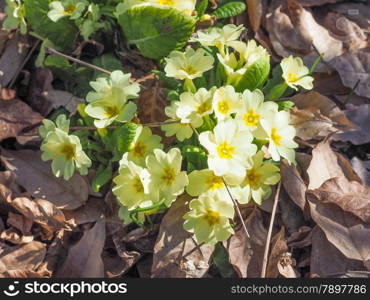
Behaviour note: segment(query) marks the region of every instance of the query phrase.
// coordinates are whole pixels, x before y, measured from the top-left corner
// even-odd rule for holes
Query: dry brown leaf
[[[346,53],[342,55],[337,57],[330,61],[330,65],[336,69],[340,75],[342,79],[344,85],[350,88],[354,88],[359,80],[359,83],[355,91],[358,96],[369,97],[370,93],[370,87],[369,83],[370,79],[370,53],[365,50],[360,50],[356,52]]]
[[[29,36],[20,34],[20,32],[18,32],[6,43],[6,47],[0,59],[0,87],[4,87],[10,83],[13,78],[17,73],[19,68],[20,68],[22,63],[28,52],[30,46],[29,41]]]
[[[325,203],[321,203],[313,196],[309,195],[309,200],[312,218],[325,233],[328,240],[349,259],[353,259],[361,261],[370,269],[370,224],[363,222],[352,214],[344,211],[341,208],[334,204]]]
[[[268,261],[266,272],[266,277],[269,278],[276,278],[279,276],[279,272],[278,265],[282,255],[288,251],[288,247],[285,240],[285,229],[283,225],[279,232],[275,234],[275,235],[271,240],[271,251],[269,256]]]
[[[0,100],[0,141],[7,138],[12,137],[18,138],[22,133],[20,132],[26,128],[31,127],[41,122],[43,118],[40,114],[34,111],[26,104],[20,100],[16,99],[10,101]],[[36,129],[28,132],[27,135],[31,135],[36,133]]]
[[[0,274],[9,271],[35,271],[44,259],[46,253],[46,249],[45,244],[35,241],[34,241],[27,244],[23,244],[18,246],[6,248],[3,252],[0,253]]]
[[[340,131],[344,131],[356,128],[356,126],[348,120],[344,113],[340,110],[334,102],[328,98],[314,91],[296,95],[292,99],[296,106],[291,112],[291,122],[296,128],[297,132],[297,136],[304,140],[316,139],[317,140],[321,139],[333,132]]]
[[[292,258],[292,254],[288,252],[286,252],[281,255],[277,264],[277,269],[278,267],[279,274],[286,278],[299,278],[300,274],[296,271],[294,267],[296,263],[294,258]]]
[[[352,213],[361,219],[365,222],[370,222],[370,188],[365,187],[357,182],[353,181],[349,181],[343,177],[328,179],[321,187],[315,190],[309,191],[309,193],[314,195],[323,203],[333,203],[339,206],[344,210]]]
[[[27,235],[30,233],[33,223],[34,222],[30,219],[29,219],[22,215],[9,212],[8,216],[7,223],[15,228],[17,228],[23,235]]]
[[[68,182],[56,177],[52,174],[50,164],[41,160],[39,152],[28,150],[9,151],[3,149],[1,158],[7,169],[13,172],[16,176],[17,183],[25,188],[33,197],[37,198],[46,199],[54,204],[58,208],[68,210],[72,210],[81,206],[87,201],[89,190],[88,183],[77,172]]]
[[[314,6],[319,6],[327,4],[337,3],[338,2],[342,2],[346,0],[299,0],[300,4],[303,6],[309,6],[307,7]]]
[[[330,243],[324,233],[320,228],[316,226],[312,232],[312,247],[310,264],[310,268],[311,276],[316,275],[326,278],[327,277],[335,277],[337,278],[345,274],[350,270],[366,270],[363,265],[363,263],[359,261],[349,259],[338,250],[335,246]]]
[[[355,124],[358,128],[354,130],[343,132],[345,133],[340,133],[335,136],[336,140],[344,141],[348,141],[355,145],[360,145],[370,143],[370,104],[364,104],[363,105],[357,106],[349,105],[348,108],[344,112],[349,120]]]
[[[242,278],[246,278],[247,274],[248,266],[252,257],[253,251],[251,247],[251,244],[242,227],[240,226],[236,231],[234,235],[232,235],[228,241],[224,243],[227,251],[229,255],[229,259],[231,264],[238,275],[238,276]]]
[[[358,175],[361,179],[363,184],[369,187],[370,187],[370,160],[364,161],[359,160],[357,157],[353,157],[355,158],[351,159],[351,164],[354,170]]]
[[[3,273],[0,274],[0,278],[44,278],[39,273],[32,271],[13,270],[11,271],[7,271]]]
[[[261,20],[263,13],[263,1],[261,0],[247,0],[247,5],[249,21],[252,27],[252,30],[256,33],[259,29],[261,24]]]
[[[196,278],[203,277],[208,270],[209,266],[209,261],[215,246],[202,245],[198,245],[190,234],[183,229],[183,215],[188,211],[187,202],[191,198],[185,194],[177,199],[163,218],[154,250],[152,273],[152,277],[171,278]]]
[[[104,267],[101,255],[102,253],[106,235],[105,230],[105,222],[100,221],[95,224],[93,228],[85,231],[81,240],[76,244],[69,248],[68,255],[62,266],[57,270],[56,275],[57,277],[66,278],[89,278],[104,277]]]
[[[77,209],[73,210],[64,210],[63,212],[68,223],[72,225],[72,226],[76,226],[87,223],[92,223],[97,221],[103,214],[105,210],[106,206],[103,198],[90,197],[86,203],[82,206]]]
[[[301,248],[306,247],[311,245],[311,242],[312,228],[307,226],[302,226],[302,227],[298,229],[299,230],[295,232],[290,235],[287,239],[287,243],[290,248]]]
[[[20,234],[17,230],[13,228],[11,228],[4,230],[0,235],[0,239],[4,240],[13,244],[26,244],[32,242],[34,239],[33,235],[24,235]]]
[[[370,31],[370,7],[368,4],[362,3],[356,3],[344,1],[348,3],[343,3],[335,5],[330,7],[331,10],[346,16],[348,18],[360,26],[364,31],[369,33]]]

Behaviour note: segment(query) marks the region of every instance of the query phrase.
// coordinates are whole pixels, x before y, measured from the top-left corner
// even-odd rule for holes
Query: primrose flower
[[[69,16],[72,19],[78,19],[82,14],[84,10],[87,6],[87,2],[86,1],[76,0],[69,0],[65,1],[54,1],[49,4],[50,11],[47,14],[50,19],[54,22],[56,22],[62,18]]]
[[[213,111],[212,102],[213,98],[214,88],[208,91],[204,88],[200,88],[195,94],[189,92],[185,92],[180,95],[180,102],[178,103],[178,107],[176,112],[177,116],[183,120],[189,120],[193,123],[202,124],[203,122],[202,118],[207,115],[211,114]]]
[[[278,105],[274,102],[270,101],[264,102],[264,96],[262,92],[258,89],[252,92],[246,89],[243,93],[242,98],[243,107],[237,113],[235,119],[240,121],[240,126],[245,128],[251,131],[254,131],[260,123],[261,120],[268,111],[272,111],[277,112],[278,110]]]
[[[192,172],[188,175],[189,179],[189,184],[186,188],[186,192],[191,196],[198,196],[208,191],[209,190],[213,191],[217,191],[223,189],[224,185],[222,177],[215,175],[213,171],[208,169],[202,170],[196,170]]]
[[[260,151],[252,157],[253,163],[252,168],[247,169],[245,176],[240,186],[239,193],[236,197],[239,203],[244,204],[248,203],[252,198],[257,204],[261,205],[263,200],[269,196],[271,192],[271,185],[275,185],[279,182],[281,177],[279,168],[273,164],[268,162],[263,162],[264,155],[264,151]]]
[[[160,190],[160,199],[165,199],[165,203],[168,207],[176,198],[176,197],[183,193],[185,187],[188,183],[188,177],[185,171],[181,171],[182,158],[180,150],[177,148],[173,148],[167,153],[159,149],[154,149],[153,154],[147,155],[146,162],[147,168],[150,174],[151,181],[155,189]]]
[[[149,0],[150,3],[156,5],[168,7],[171,7],[183,12],[189,15],[191,15],[192,11],[194,11],[196,3],[196,0]]]
[[[120,71],[114,71],[111,75],[110,79],[102,78],[97,79],[97,81],[89,83],[95,91],[88,94],[86,99],[89,103],[85,109],[86,114],[96,119],[94,123],[97,128],[103,128],[108,126],[115,121],[122,122],[129,122],[133,117],[137,108],[136,104],[127,101],[130,99],[137,97],[140,90],[139,84],[135,83],[132,84],[129,82],[130,74],[125,74]]]
[[[199,198],[191,200],[189,205],[190,211],[184,215],[185,222],[183,226],[185,230],[193,234],[194,232],[197,243],[215,244],[219,241],[226,241],[234,232],[230,224],[229,220],[234,218],[234,210],[233,203],[223,194],[207,192],[209,193],[202,194]]]
[[[43,120],[43,124],[39,129],[39,133],[42,138],[45,139],[49,133],[54,131],[57,128],[67,133],[68,135],[69,130],[70,122],[66,117],[64,114],[58,116],[55,122],[55,124],[53,121],[46,119]]]
[[[113,180],[115,187],[113,188],[113,192],[116,196],[119,202],[124,206],[126,206],[129,211],[137,208],[141,208],[151,206],[158,201],[158,190],[151,185],[150,184],[150,175],[147,170],[131,161],[128,158],[128,153],[125,153],[120,163],[119,173]]]
[[[151,153],[155,149],[163,149],[163,144],[161,144],[161,137],[157,135],[153,135],[149,127],[143,126],[139,126],[136,131],[136,134],[130,146],[128,154],[128,160],[133,162],[140,166],[145,166],[145,159],[147,155]]]
[[[254,40],[250,40],[247,44],[243,42],[239,41],[233,41],[228,44],[239,54],[237,55],[233,52],[228,53],[225,55],[217,54],[218,59],[223,66],[228,77],[228,82],[230,83],[237,84],[249,67],[259,60],[269,60],[269,55],[266,49],[261,46],[258,46]]]
[[[293,89],[298,90],[298,85],[310,91],[313,87],[313,77],[309,76],[309,70],[304,64],[302,58],[298,57],[289,56],[288,58],[284,58],[281,62],[281,67],[283,71],[283,77],[287,85]]]
[[[213,68],[214,58],[206,54],[205,50],[200,48],[195,51],[195,50],[191,48],[187,48],[185,52],[173,51],[170,53],[168,58],[165,58],[166,62],[165,70],[167,77],[173,77],[180,80],[184,80],[187,79],[192,80],[198,77],[201,77],[203,73]]]
[[[52,160],[52,170],[55,176],[58,177],[63,176],[64,180],[69,180],[73,175],[76,168],[81,175],[86,175],[88,169],[91,165],[91,161],[82,148],[79,138],[74,135],[68,135],[68,133],[56,127],[53,131],[48,132],[41,147],[43,153],[41,158],[45,161]]]
[[[176,135],[176,137],[179,141],[183,141],[189,138],[193,135],[193,129],[191,128],[191,124],[195,129],[202,125],[203,121],[201,118],[196,118],[190,119],[189,116],[187,118],[183,119],[180,118],[177,113],[180,105],[180,101],[174,101],[171,105],[166,107],[165,110],[166,115],[170,118],[167,122],[175,122],[171,124],[162,125],[161,128],[165,133],[167,137],[171,136]]]
[[[257,149],[256,145],[252,144],[253,138],[252,134],[249,131],[240,129],[237,122],[233,120],[229,120],[224,122],[220,122],[214,129],[214,133],[209,131],[200,133],[199,142],[209,151],[208,162],[209,168],[218,176],[230,176],[243,177],[246,168],[251,166],[250,157],[256,153]]]
[[[25,18],[24,8],[23,4],[21,0],[6,0],[7,7],[6,5],[5,9],[5,13],[7,17],[4,21],[3,24],[3,28],[9,30],[15,29],[19,26],[22,34],[26,34],[27,32],[27,24]]]
[[[229,46],[231,42],[238,40],[241,34],[245,29],[243,25],[237,26],[233,24],[229,24],[222,27],[224,28],[213,27],[208,30],[204,32],[200,31],[197,32],[197,38],[193,38],[191,41],[195,42],[195,41],[199,42],[202,46],[213,46],[217,47],[222,56],[225,54],[225,46]]]
[[[241,94],[236,92],[233,86],[227,86],[219,88],[215,91],[213,99],[213,109],[218,120],[219,121],[223,121],[231,118],[231,114],[235,113],[242,108]]]
[[[269,141],[268,150],[271,156],[274,161],[279,161],[281,157],[286,158],[290,164],[295,162],[295,153],[294,148],[298,147],[298,144],[294,140],[296,133],[294,126],[289,125],[290,117],[289,113],[285,111],[280,111],[278,112],[269,112],[265,114],[264,119],[261,120],[261,128],[257,129],[254,134],[255,134],[256,138],[263,140],[264,139]]]

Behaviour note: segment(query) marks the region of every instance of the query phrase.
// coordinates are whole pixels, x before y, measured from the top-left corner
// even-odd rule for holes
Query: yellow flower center
[[[107,118],[111,118],[118,115],[119,114],[119,110],[118,107],[114,106],[109,106],[111,107],[106,107],[104,114]]]
[[[76,5],[72,4],[71,4],[69,5],[68,5],[65,9],[63,13],[66,14],[70,15],[71,14],[73,13],[76,8]]]
[[[193,75],[197,73],[197,70],[190,65],[187,66],[181,69],[189,75]]]
[[[235,147],[234,147],[230,145],[225,141],[226,142],[222,142],[217,148],[217,151],[220,158],[231,159],[233,156],[233,152],[234,154]]]
[[[163,5],[175,5],[175,0],[158,0],[158,4]]]
[[[139,141],[132,147],[132,149],[131,150],[134,157],[144,158],[142,157],[144,157],[146,148],[147,148],[146,145]]]
[[[143,193],[144,191],[144,187],[140,179],[141,178],[136,177],[133,186],[137,193]]]
[[[209,189],[214,190],[215,190],[224,186],[222,178],[217,176],[213,174],[212,174],[206,179],[205,183],[209,186]]]
[[[259,122],[260,118],[260,115],[253,110],[254,109],[249,109],[247,113],[244,116],[244,121],[246,126],[257,126]]]
[[[276,144],[275,145],[279,146],[281,145],[281,141],[282,137],[277,133],[277,129],[276,128],[272,128],[271,131],[271,137],[272,141]]]
[[[175,177],[175,173],[174,169],[170,168],[165,168],[163,174],[161,178],[165,183],[168,187],[169,186],[174,182],[176,175]]]
[[[250,169],[252,170],[247,170],[246,180],[246,184],[252,187],[253,188],[257,188],[260,186],[262,178],[262,175],[255,170],[256,169]]]
[[[74,159],[75,157],[75,149],[73,145],[69,144],[65,144],[61,150],[60,153],[65,156],[68,160]]]
[[[288,75],[288,82],[292,82],[293,83],[297,81],[298,81],[299,77],[295,76],[297,75],[291,72],[289,72]]]
[[[197,113],[202,114],[210,110],[211,108],[211,104],[207,102],[206,102],[202,103],[202,104],[195,107]]]
[[[223,100],[225,101],[220,101],[218,104],[218,110],[221,114],[225,114],[226,115],[229,111],[230,109],[229,104],[227,100]]]
[[[207,210],[203,217],[208,224],[209,226],[213,226],[219,223],[220,221],[220,214],[218,212],[210,210]]]

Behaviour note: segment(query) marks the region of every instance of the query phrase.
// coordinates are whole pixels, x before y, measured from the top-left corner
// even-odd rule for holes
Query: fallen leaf
[[[203,277],[208,270],[209,266],[209,261],[215,246],[202,245],[198,245],[190,234],[183,229],[183,215],[187,212],[188,208],[186,203],[191,198],[185,194],[177,199],[165,215],[162,221],[154,250],[152,273],[152,277],[157,278],[198,278]]]
[[[338,133],[334,138],[334,139],[342,141],[348,141],[355,145],[360,145],[370,143],[370,121],[369,123],[370,115],[370,104],[364,104],[359,106],[355,106],[350,104],[344,112],[348,119],[352,122],[359,127],[354,130],[348,131],[342,133]]]
[[[302,227],[298,229],[299,230],[293,233],[288,237],[286,242],[290,248],[301,248],[306,247],[311,245],[311,242],[312,228],[307,226],[302,226]]]
[[[29,243],[7,248],[2,252],[0,254],[0,274],[9,271],[34,271],[41,264],[44,259],[46,253],[46,249],[45,244],[40,242],[34,241]]]
[[[74,210],[64,210],[63,212],[68,223],[74,226],[76,226],[87,223],[92,223],[97,221],[103,214],[105,210],[106,206],[104,199],[94,197],[90,197],[86,203],[82,206]]]
[[[309,193],[315,195],[316,198],[320,200],[321,203],[333,203],[339,206],[345,211],[352,213],[361,219],[365,222],[370,222],[370,188],[364,186],[357,182],[353,181],[349,181],[343,177],[339,177],[330,179],[323,183],[318,189],[309,191]]]
[[[296,263],[294,258],[292,258],[292,254],[288,252],[284,252],[286,253],[281,254],[278,261],[277,266],[280,275],[281,275],[286,278],[299,278],[300,274],[296,271],[294,267]]]
[[[324,232],[320,228],[316,226],[312,232],[312,245],[310,267],[310,271],[311,275],[317,275],[324,278],[331,277],[337,278],[345,274],[351,270],[366,270],[363,265],[363,263],[357,260],[353,260],[348,258],[344,255],[332,244],[328,240]]]
[[[40,152],[25,150],[11,151],[2,149],[2,154],[1,159],[7,169],[13,172],[16,176],[17,183],[25,188],[33,197],[41,199],[46,199],[54,204],[58,209],[72,210],[81,206],[87,201],[89,192],[88,184],[83,177],[76,173],[74,175],[69,181],[64,181],[63,179],[57,178],[52,174],[50,163],[44,162],[40,159]]]
[[[364,161],[359,160],[357,157],[353,157],[355,158],[351,159],[351,164],[354,170],[358,175],[361,179],[364,185],[370,187],[370,160]]]
[[[255,33],[259,30],[263,13],[263,1],[259,0],[248,0],[247,3],[248,15],[250,24],[251,24],[252,29]]]
[[[41,122],[43,118],[40,114],[34,111],[26,104],[20,100],[16,99],[10,101],[0,100],[0,141],[7,138],[14,137],[18,138],[21,134],[22,130],[26,128],[31,127]],[[37,134],[35,129],[27,132],[27,135]]]
[[[282,226],[279,232],[275,234],[275,235],[271,240],[271,251],[269,255],[267,267],[266,272],[266,277],[269,278],[277,278],[279,274],[278,264],[279,264],[282,255],[288,251],[288,247],[285,240],[285,230],[284,226]]]
[[[17,228],[22,234],[27,235],[30,233],[33,223],[33,221],[29,219],[22,215],[9,212],[8,216],[7,223],[15,228]]]
[[[4,230],[0,235],[0,239],[2,239],[13,244],[26,244],[32,242],[34,239],[35,238],[31,235],[26,236],[19,233],[16,229],[12,228],[11,228]]]
[[[101,257],[106,236],[105,229],[105,224],[102,220],[95,224],[93,228],[85,231],[81,240],[69,248],[68,255],[61,267],[56,271],[56,276],[62,278],[98,278],[104,276],[104,265]]]
[[[370,93],[370,86],[368,83],[370,80],[370,53],[365,50],[359,50],[359,51],[348,53],[348,52],[335,58],[330,61],[330,65],[336,69],[340,75],[342,79],[344,85],[350,88],[354,88],[359,81],[359,83],[354,92],[360,96],[369,97]]]
[[[370,268],[370,224],[362,222],[359,218],[348,212],[343,211],[341,208],[334,204],[326,203],[321,203],[310,194],[309,200],[312,218],[325,233],[326,236],[330,243],[343,253],[348,259],[353,259],[361,261]]]
[[[348,120],[344,113],[340,110],[334,102],[328,98],[314,91],[296,95],[291,99],[295,104],[296,108],[291,111],[291,122],[296,128],[297,132],[297,136],[304,140],[308,140],[315,139],[319,140],[334,132],[340,131],[342,132],[356,128],[356,126]]]

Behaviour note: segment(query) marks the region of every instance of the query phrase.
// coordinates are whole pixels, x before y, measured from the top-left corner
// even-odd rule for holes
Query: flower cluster
[[[166,113],[172,123],[161,127],[168,136],[175,135],[180,142],[189,141],[194,133],[198,134],[198,143],[207,153],[207,167],[189,173],[189,185],[185,188],[188,194],[197,198],[192,200],[189,205],[190,210],[185,216],[184,228],[195,235],[197,241],[213,244],[227,239],[233,232],[229,221],[234,218],[233,196],[240,204],[245,204],[252,200],[259,205],[271,192],[271,187],[280,181],[279,161],[283,158],[290,163],[295,163],[295,153],[294,148],[298,146],[294,140],[296,130],[290,123],[289,112],[281,109],[276,101],[266,101],[263,88],[270,71],[269,55],[266,49],[258,45],[252,40],[245,43],[238,40],[243,30],[243,26],[227,25],[222,28],[212,28],[206,32],[201,32],[191,41],[200,43],[203,47],[196,50],[189,48],[184,52],[173,51],[166,60],[165,72],[168,77],[183,81],[184,91],[179,94],[179,99],[174,101],[166,109]],[[313,79],[300,58],[289,57],[283,60],[280,65],[282,72],[280,96],[290,87],[297,91],[299,86],[308,89],[312,88]],[[194,79],[207,79],[219,76],[212,86],[212,82],[197,89]],[[256,78],[256,74],[265,74],[266,78]]]
[[[69,122],[64,115],[60,115],[57,119],[55,123],[49,120],[45,119],[39,130],[40,135],[43,139],[43,142],[41,146],[43,153],[41,158],[45,161],[52,160],[51,168],[54,174],[57,177],[63,176],[64,180],[69,180],[77,169],[81,175],[86,175],[88,169],[92,164],[90,159],[83,150],[79,138],[75,135],[69,135]]]

